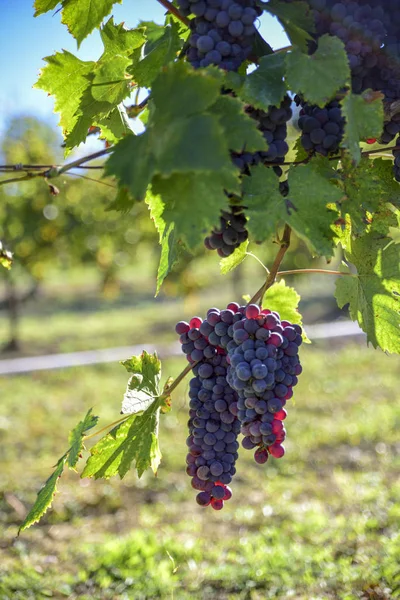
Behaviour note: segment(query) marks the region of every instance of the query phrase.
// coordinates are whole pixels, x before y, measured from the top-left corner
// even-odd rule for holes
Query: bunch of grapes
[[[196,68],[214,65],[228,71],[236,71],[251,53],[256,32],[255,22],[262,12],[257,6],[255,0],[177,0],[178,6],[183,15],[194,14],[191,24],[192,32],[189,39],[189,48],[187,52],[187,57],[190,63]]]
[[[283,163],[289,148],[286,141],[287,135],[287,123],[292,118],[291,99],[287,94],[281,103],[279,107],[274,106],[270,106],[267,112],[263,110],[255,108],[249,105],[245,106],[245,111],[249,116],[257,121],[259,130],[260,130],[269,146],[268,151],[233,153],[232,154],[234,164],[239,167],[243,174],[249,174],[249,167],[259,164],[263,164],[267,166],[271,163]]]
[[[383,44],[376,54],[376,64],[366,76],[363,82],[363,89],[369,88],[382,91],[389,102],[400,98],[400,24],[398,3],[389,1],[384,3],[384,9],[387,16],[387,35]]]
[[[269,146],[268,151],[231,153],[233,162],[241,171],[241,175],[250,175],[250,167],[259,164],[267,166],[271,163],[283,163],[289,148],[286,141],[287,133],[287,122],[292,118],[291,99],[287,94],[279,107],[270,106],[268,112],[248,106],[244,109],[247,114],[258,122],[258,128],[262,133]],[[223,212],[220,221],[219,227],[214,228],[210,236],[206,237],[204,242],[207,249],[216,249],[221,257],[228,256],[248,238],[248,232],[246,228],[247,219],[244,213],[244,207],[232,205],[230,213]],[[278,177],[282,176],[282,169],[278,166],[273,166]]]
[[[354,93],[361,93],[365,88],[364,78],[368,76],[373,68],[377,65],[379,52],[387,36],[388,18],[387,13],[380,3],[349,0],[338,2],[334,0],[309,0],[310,5],[314,19],[316,32],[315,36],[316,40],[326,33],[337,37],[343,41],[348,57],[352,75],[352,85]]]
[[[299,127],[302,133],[301,140],[303,147],[307,152],[320,154],[324,156],[338,152],[344,132],[345,119],[343,118],[340,106],[339,101],[333,100],[323,108],[311,105],[307,103],[303,103],[300,97],[296,95],[295,99],[296,103],[302,105],[298,122]]]
[[[214,65],[228,71],[237,71],[251,53],[256,31],[255,22],[262,13],[255,0],[177,0],[180,11],[185,15],[193,14],[187,59],[196,68]],[[287,138],[287,122],[292,116],[290,96],[286,96],[279,107],[271,106],[267,112],[247,106],[245,112],[258,121],[259,128],[269,145],[268,151],[248,153],[245,149],[240,153],[232,152],[232,160],[243,174],[249,174],[249,167],[260,163],[268,165],[272,162],[283,162],[288,151]],[[210,250],[217,250],[221,257],[228,256],[247,239],[246,218],[243,212],[243,207],[232,205],[229,212],[223,212],[219,224],[204,241],[206,248]],[[280,177],[281,170],[276,171]]]
[[[202,331],[209,329],[200,318],[194,316],[189,323],[181,321],[176,326],[176,331],[180,336],[183,351],[187,356],[188,361],[193,364],[193,372],[195,376],[190,383],[189,437],[187,438],[188,452],[186,460],[188,474],[192,479],[192,487],[199,491],[196,498],[197,503],[202,506],[210,505],[216,510],[222,509],[225,501],[231,499],[232,493],[228,485],[236,471],[235,466],[239,445],[237,441],[240,425],[237,419],[237,395],[227,383],[227,374],[228,364],[226,354],[222,349],[211,344]]]
[[[400,114],[396,114],[391,120],[384,122],[384,130],[379,140],[380,144],[389,144],[400,132]]]
[[[350,64],[352,79],[352,89],[354,93],[360,93],[369,88],[384,94],[387,105],[400,98],[400,19],[399,6],[397,0],[389,0],[383,3],[379,0],[343,0],[339,2],[332,0],[309,0],[316,27],[315,40],[327,33],[338,37],[344,42]],[[389,144],[400,132],[400,115],[394,115],[386,120],[383,132],[379,140],[381,144]],[[306,146],[311,146],[310,142],[306,137],[305,142]]]
[[[382,3],[377,0],[343,0],[339,2],[332,0],[308,0],[315,23],[315,42],[325,33],[336,36],[344,42],[351,70],[353,93],[360,93],[369,88],[381,91],[388,102],[400,98],[400,46],[398,4],[395,0]],[[340,104],[336,101],[322,109],[302,103],[299,124],[302,131],[302,145],[310,153],[316,152],[326,156],[338,150],[343,134],[344,120],[340,113]],[[384,144],[389,143],[400,133],[400,119],[396,116],[385,122],[384,130],[379,141]],[[310,53],[316,49],[316,43],[310,43]],[[328,114],[332,108],[337,109],[333,111],[333,118]],[[302,117],[316,117],[314,121]]]
[[[260,464],[266,463],[269,454],[280,459],[284,454],[283,442],[286,434],[282,421],[286,418],[285,403],[292,395],[302,369],[298,357],[298,348],[302,342],[301,327],[280,319],[279,314],[266,309],[262,310],[254,303],[244,307],[232,302],[223,310],[212,308],[208,310],[206,320],[195,316],[189,323],[182,321],[176,325],[176,331],[180,336],[183,351],[192,365],[195,377],[190,382],[189,438],[188,436],[187,473],[192,479],[192,486],[199,492],[196,498],[198,504],[220,510],[232,494],[228,485],[236,471],[235,465],[238,455],[237,435],[240,431],[244,436],[242,444],[245,449],[255,449],[255,461]]]
[[[238,246],[248,239],[248,232],[246,228],[246,224],[247,220],[242,206],[232,205],[229,211],[222,211],[219,226],[213,229],[211,235],[206,237],[204,241],[205,247],[210,250],[217,250],[219,256],[224,257],[231,255]]]

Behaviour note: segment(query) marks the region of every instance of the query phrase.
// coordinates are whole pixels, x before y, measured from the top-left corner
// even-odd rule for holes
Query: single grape
[[[222,500],[226,501],[230,499],[232,496],[232,491],[229,486],[225,486],[225,494]]]
[[[222,499],[218,499],[212,498],[211,501],[211,505],[214,510],[220,510],[222,509],[224,505],[224,501]]]
[[[205,491],[203,491],[198,493],[196,497],[196,502],[201,506],[207,507],[206,506],[210,505],[211,501],[211,494]]]
[[[267,461],[269,456],[268,454],[268,450],[264,448],[260,448],[255,451],[254,455],[255,461],[259,464],[265,464]]]
[[[268,447],[268,450],[271,455],[276,458],[280,458],[284,456],[285,452],[285,451],[284,447],[280,444],[276,443]]]
[[[225,494],[225,488],[222,486],[218,485],[214,485],[211,491],[211,496],[216,499],[223,500],[224,500]]]

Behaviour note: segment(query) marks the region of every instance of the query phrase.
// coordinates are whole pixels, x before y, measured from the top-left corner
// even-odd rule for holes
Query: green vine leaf
[[[247,228],[251,237],[258,242],[262,242],[274,234],[279,225],[283,223],[288,216],[285,201],[280,192],[278,179],[272,169],[260,165],[251,169],[251,175],[243,178],[243,205],[247,207],[246,212],[248,219]]]
[[[123,23],[115,24],[112,16],[100,30],[100,36],[104,47],[104,51],[99,62],[107,62],[117,56],[131,56],[133,51],[142,47],[146,40],[145,29],[139,25],[137,29],[126,29]]]
[[[242,152],[244,148],[249,152],[268,150],[268,146],[262,134],[257,127],[257,122],[246,114],[243,109],[243,104],[236,98],[228,96],[221,96],[209,110],[213,114],[217,116],[224,131],[224,136],[229,149],[236,152]]]
[[[267,111],[271,105],[279,106],[285,95],[287,87],[284,80],[285,70],[285,53],[267,55],[260,59],[258,68],[242,78],[227,73],[227,85],[230,85],[243,101],[248,103],[253,107]]]
[[[120,186],[117,190],[117,195],[108,206],[105,211],[111,211],[115,210],[126,214],[130,211],[134,204],[134,201],[130,195],[128,189],[124,186]]]
[[[191,172],[218,172],[222,170],[228,170],[233,171],[228,149],[227,141],[219,117],[209,114],[204,114],[187,117],[177,118],[166,127],[157,127],[151,131],[153,152],[158,165],[158,169],[165,177],[174,173]],[[192,140],[196,140],[195,145]]]
[[[230,256],[221,259],[220,264],[221,273],[224,275],[228,273],[238,267],[243,261],[246,257],[247,253],[247,249],[249,244],[248,239],[237,248],[235,250]]]
[[[98,421],[99,417],[92,415],[92,409],[89,409],[84,419],[70,432],[69,437],[69,441],[70,449],[68,455],[68,467],[74,469],[79,459],[84,446],[83,441],[83,437],[85,433],[96,425]]]
[[[334,183],[336,173],[324,162],[317,161],[304,166],[299,166],[289,171],[289,194],[287,199],[288,213],[287,222],[306,243],[312,253],[330,258],[333,254],[334,246],[334,224],[337,218],[336,204],[340,202],[343,192]],[[329,172],[332,179],[326,179]]]
[[[254,38],[252,50],[252,55],[258,58],[271,54],[274,52],[271,46],[264,39],[261,35],[259,31],[257,30]]]
[[[180,240],[177,237],[174,223],[169,223],[168,227],[163,232],[162,236],[160,236],[161,252],[159,265],[157,273],[155,297],[157,296],[165,279],[168,275],[179,262],[180,259],[183,252],[184,246]]]
[[[400,228],[398,227],[389,227],[389,230],[388,237],[390,237],[395,244],[400,244]]]
[[[167,177],[171,176],[169,181],[178,188],[184,186],[184,179],[187,179],[187,187],[192,189],[191,208],[193,213],[193,200],[197,201],[197,193],[193,188],[194,182],[206,179],[205,174],[210,174],[210,183],[204,182],[205,187],[211,187],[215,192],[217,180],[229,190],[232,186],[232,179],[235,178],[234,188],[237,189],[238,170],[232,164],[227,141],[228,133],[235,126],[237,114],[237,103],[229,104],[230,118],[226,115],[222,116],[217,110],[216,103],[220,95],[221,76],[216,69],[194,71],[181,62],[165,68],[154,82],[152,93],[152,108],[145,132],[139,136],[128,136],[117,144],[106,165],[106,174],[117,176],[120,184],[128,189],[134,200],[139,201],[144,198],[148,187],[156,175],[161,175],[165,182]],[[252,143],[257,132],[253,131]],[[178,175],[188,173],[184,178]],[[186,238],[191,238],[189,231]],[[240,120],[246,119],[244,114]],[[166,186],[162,185],[166,194]],[[180,240],[180,230],[177,234]]]
[[[127,30],[121,25],[115,25],[111,17],[100,32],[105,51],[97,62],[84,62],[65,50],[45,59],[48,64],[42,71],[38,81],[34,86],[55,96],[55,111],[60,113],[60,123],[65,139],[66,153],[86,140],[89,128],[93,125],[103,126],[103,136],[113,143],[131,130],[123,112],[118,108],[118,104],[129,95],[131,90],[127,69],[131,62],[130,56],[135,48],[140,48],[144,42],[143,30]]]
[[[304,161],[305,163],[309,159],[309,155],[305,149],[304,148],[301,142],[301,137],[297,137],[296,141],[294,144],[293,148],[294,162],[300,162]]]
[[[346,250],[346,257],[357,269],[357,276],[340,277],[336,283],[336,298],[340,309],[349,304],[350,317],[358,322],[363,331],[367,334],[367,339],[375,348],[379,346],[383,351],[400,354],[400,250],[398,245],[389,242],[388,238],[381,234],[382,223],[375,228],[373,223],[371,231],[363,236],[350,241]],[[398,219],[389,211],[389,217],[386,221],[386,228],[396,224]]]
[[[156,399],[143,413],[138,413],[128,417],[126,421],[117,426],[91,448],[91,453],[81,477],[109,478],[118,474],[122,480],[134,461],[139,478],[149,466],[156,475],[162,457],[158,441],[158,432],[160,408],[162,403],[160,399]]]
[[[209,173],[206,177],[199,173],[175,174],[169,178],[157,177],[153,179],[152,192],[160,196],[163,205],[162,212],[162,217],[166,224],[167,230],[173,223],[175,239],[189,250],[193,250],[202,243],[204,238],[219,221],[221,210],[228,210],[229,204],[226,189],[236,194],[239,190],[237,179],[230,174],[222,171],[218,173]]]
[[[169,273],[178,262],[181,251],[181,247],[176,239],[174,222],[172,222],[167,225],[165,219],[163,218],[164,204],[162,200],[159,196],[148,193],[146,197],[146,203],[148,204],[152,221],[153,221],[159,235],[159,242],[161,246],[161,253],[157,276],[156,289],[155,295],[157,296],[165,279]]]
[[[169,393],[170,388],[174,381],[174,377],[169,377],[165,383],[163,387],[163,389],[162,393],[165,398],[165,399],[160,409],[162,414],[166,414],[170,412],[172,408],[172,402],[171,397]]]
[[[92,83],[91,92],[94,99],[100,102],[105,101],[109,103],[117,105],[130,93],[129,81],[126,75],[126,70],[131,60],[125,56],[114,56],[112,59],[102,62],[95,68]]]
[[[162,71],[154,82],[152,89],[152,97],[155,110],[154,122],[166,124],[177,118],[189,117],[194,115],[203,113],[217,101],[220,96],[220,89],[223,82],[223,75],[218,69],[213,68],[193,70],[187,63],[179,62],[167,67]]]
[[[39,521],[51,505],[56,491],[57,483],[63,472],[66,462],[69,468],[74,469],[80,457],[84,446],[83,442],[84,434],[97,424],[99,417],[92,415],[92,409],[89,409],[83,420],[71,431],[68,438],[70,447],[68,451],[58,460],[56,468],[52,475],[48,479],[38,494],[35,502],[19,529],[19,533]]]
[[[62,53],[57,53],[44,59],[48,64],[42,70],[38,82],[33,86],[55,96],[55,112],[60,112],[60,120],[59,125],[62,127],[64,135],[71,131],[75,125],[78,118],[77,113],[82,96],[85,90],[89,87],[90,83],[88,78],[94,67],[95,63],[92,61],[83,61],[64,49]]]
[[[322,107],[335,97],[336,93],[350,81],[350,70],[346,51],[343,42],[338,38],[328,35],[324,35],[319,39],[317,51],[311,55],[306,54],[295,48],[286,55],[286,75],[288,87],[298,92],[309,102]]]
[[[92,88],[91,86],[84,90],[76,115],[76,120],[72,129],[65,137],[66,155],[74,148],[86,140],[89,128],[100,119],[110,116],[113,110],[115,105],[105,100],[96,100],[92,94]],[[93,75],[89,78],[92,82]]]
[[[158,431],[160,410],[168,405],[168,400],[160,392],[161,363],[156,354],[150,354],[145,351],[139,356],[134,356],[121,363],[131,375],[124,398],[122,406],[122,414],[132,414],[122,423],[116,426],[91,449],[91,453],[81,477],[108,478],[117,474],[123,479],[134,460],[139,479],[147,468],[151,468],[155,474],[161,459],[161,454],[158,441]]]
[[[379,159],[373,160],[363,157],[356,169],[350,161],[343,161],[341,174],[342,178],[344,193],[340,206],[344,216],[348,214],[351,218],[352,230],[354,234],[362,234],[366,231],[369,221],[368,213],[373,213],[377,211],[381,203],[392,202],[395,206],[400,204],[400,186],[393,178],[393,161]]]
[[[38,493],[37,498],[33,506],[19,528],[19,533],[20,533],[41,519],[51,505],[56,492],[57,483],[63,472],[65,464],[67,459],[67,455],[64,455],[58,462],[55,470]]]
[[[96,0],[96,3],[91,0],[79,0],[79,3],[75,0],[63,0],[62,22],[67,26],[69,31],[76,39],[79,47],[81,43],[94,29],[100,25],[103,20],[111,11],[114,4],[121,4],[123,0]]]
[[[105,165],[105,175],[114,176],[119,180],[119,187],[125,187],[131,194],[133,201],[140,201],[145,198],[147,188],[151,181],[156,169],[155,159],[152,150],[151,138],[149,132],[145,131],[144,133],[138,136],[132,135],[127,136],[118,143]],[[128,202],[123,204],[124,211],[128,211],[131,207]],[[119,205],[115,205],[117,211]],[[129,197],[125,197],[127,201]]]
[[[376,158],[371,161],[371,170],[376,178],[379,178],[381,184],[379,187],[379,194],[381,201],[392,203],[395,207],[400,208],[400,183],[394,179],[393,172],[393,161],[381,158]]]
[[[77,41],[79,47],[82,41],[96,28],[100,25],[103,20],[111,11],[114,4],[121,4],[122,0],[86,0],[52,0],[35,0],[34,6],[35,10],[35,17],[54,9],[60,3],[62,7],[62,23],[66,25],[69,31]]]
[[[36,17],[47,12],[56,8],[60,1],[61,0],[35,0],[34,5],[35,10],[34,17]]]
[[[361,159],[360,141],[370,138],[379,138],[383,130],[383,119],[384,115],[382,99],[383,95],[379,92],[374,92],[371,90],[367,90],[361,94],[347,94],[341,102],[342,112],[345,119],[345,125],[343,143],[343,147],[347,149],[353,161],[358,164]]]
[[[116,144],[120,139],[125,137],[129,134],[133,134],[130,123],[125,113],[120,106],[119,106],[114,109],[106,116],[95,121],[93,125],[100,127],[100,133],[99,138],[105,140],[111,144]]]
[[[286,285],[284,279],[280,279],[280,281],[273,284],[266,292],[263,299],[262,307],[279,313],[281,320],[286,320],[294,324],[297,324],[303,327],[302,316],[298,309],[301,298],[295,289]],[[309,340],[303,330],[303,340],[309,343]]]
[[[191,29],[185,24],[175,15],[171,13],[167,13],[165,20],[165,24],[166,26],[174,24],[178,27],[178,34],[183,43],[187,42],[191,32]]]
[[[168,23],[165,27],[152,22],[140,22],[139,27],[145,30],[147,40],[142,50],[135,52],[132,66],[128,70],[139,87],[150,87],[158,75],[162,67],[175,60],[178,53],[183,45],[180,36],[180,25],[169,18]]]
[[[151,354],[145,351],[139,356],[134,356],[120,363],[132,374],[129,380],[122,404],[121,414],[135,414],[144,410],[160,395],[161,363],[156,353]]]

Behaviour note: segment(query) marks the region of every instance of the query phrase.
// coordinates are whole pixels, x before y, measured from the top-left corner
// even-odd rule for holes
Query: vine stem
[[[35,175],[26,174],[25,176],[19,177],[10,178],[5,180],[0,180],[0,185],[4,185],[10,183],[14,183],[22,181],[25,181],[33,178]]]
[[[392,152],[396,150],[400,150],[400,146],[390,146],[371,150],[362,151],[360,156],[367,156],[389,151]],[[281,163],[268,163],[268,166],[288,166],[305,164],[309,163],[313,157],[311,154],[304,159],[299,161],[289,161]],[[342,156],[337,155],[328,157],[328,161],[340,160]]]
[[[125,106],[125,109],[129,118],[136,118],[139,114],[147,105],[149,101],[150,97],[150,95],[149,94],[146,98],[139,103],[135,102],[135,104],[129,106]]]
[[[12,171],[17,172],[23,172],[27,173],[23,177],[0,180],[0,185],[28,180],[36,177],[53,178],[57,177],[70,170],[75,169],[103,169],[104,165],[91,166],[85,165],[85,163],[113,152],[114,147],[110,147],[89,155],[83,157],[63,166],[35,165],[0,165],[0,173]],[[367,156],[395,150],[400,150],[400,146],[389,146],[387,147],[362,152],[361,156]],[[280,163],[268,163],[268,166],[288,166],[306,164],[313,158],[310,156],[303,160]],[[329,157],[329,160],[339,160],[340,156]],[[40,171],[36,173],[30,171]],[[44,167],[46,170],[42,170]]]
[[[275,281],[281,263],[290,245],[291,230],[290,226],[286,224],[284,230],[282,237],[280,241],[280,248],[276,256],[273,264],[271,268],[268,276],[266,280],[262,286],[251,299],[249,302],[249,304],[260,302],[262,304],[263,297],[266,291],[272,286]]]
[[[42,177],[47,179],[51,179],[62,175],[72,169],[79,168],[87,162],[106,155],[113,151],[113,147],[105,148],[101,150],[66,164],[60,167],[52,166],[47,170],[36,173],[27,173],[23,177],[0,180],[0,185],[31,179],[37,177]],[[16,165],[16,171],[28,170],[30,169],[22,169],[20,165]]]
[[[93,433],[86,436],[83,436],[83,441],[90,439],[99,435],[105,431],[111,429],[117,425],[127,420],[133,414],[127,414],[112,423],[108,424],[99,430],[94,432]]]
[[[249,256],[250,256],[256,260],[262,267],[267,273],[268,275],[270,271],[269,270],[256,255],[251,252],[246,252],[246,255]]]
[[[296,269],[294,270],[280,271],[275,275],[280,276],[300,274],[318,274],[333,275],[337,275],[352,276],[352,273],[338,271],[334,270],[314,269]]]
[[[72,173],[68,172],[67,175],[69,176],[73,176],[77,177],[103,185],[111,188],[116,190],[117,186],[112,185],[105,182],[100,179],[96,179],[79,173]]]
[[[183,16],[180,12],[170,1],[166,0],[157,0],[168,12],[172,14],[183,23],[187,26],[189,27],[190,25],[190,20]]]
[[[0,165],[0,172],[9,172],[28,171],[48,169],[54,168],[54,165],[27,165],[17,164],[15,165]],[[77,166],[73,168],[90,169],[102,169],[103,167],[102,165],[92,166],[87,165],[83,166]]]
[[[188,364],[185,368],[176,378],[164,391],[158,398],[161,401],[168,398],[170,394],[174,391],[183,380],[197,363]],[[90,439],[99,435],[105,431],[110,430],[119,424],[125,421],[135,413],[130,413],[125,415],[119,419],[103,427],[99,430],[94,432],[93,433],[82,437],[83,441]]]
[[[171,385],[167,387],[161,397],[163,398],[167,398],[176,388],[191,371],[193,368],[197,363],[189,363],[185,368],[176,378],[171,384]]]
[[[99,151],[83,157],[74,161],[70,162],[59,168],[54,169],[55,173],[53,175],[53,169],[50,169],[44,176],[48,178],[55,177],[59,176],[68,171],[74,168],[80,167],[82,165],[86,162],[97,159],[110,153],[113,151],[113,147],[108,147],[110,148],[105,148]]]

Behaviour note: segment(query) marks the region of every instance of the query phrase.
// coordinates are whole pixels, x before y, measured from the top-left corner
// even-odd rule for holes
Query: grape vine
[[[229,485],[235,473],[241,433],[244,447],[254,450],[256,463],[284,455],[286,404],[301,372],[298,350],[303,338],[297,292],[277,278],[291,240],[303,241],[313,257],[344,259],[341,270],[286,269],[286,273],[331,273],[337,277],[335,295],[339,308],[348,305],[350,317],[358,322],[370,343],[386,352],[400,354],[400,20],[397,1],[359,0],[266,0],[157,0],[167,10],[163,25],[143,21],[132,30],[108,17],[113,2],[81,0],[71,13],[63,2],[62,19],[79,44],[95,29],[99,29],[103,50],[97,61],[82,61],[79,56],[62,50],[46,58],[36,86],[54,98],[67,155],[91,135],[102,139],[107,146],[95,153],[58,165],[0,165],[0,186],[41,178],[52,191],[52,181],[77,169],[99,169],[118,191],[110,208],[130,220],[135,203],[145,201],[158,233],[161,249],[156,288],[158,294],[166,277],[184,257],[205,248],[218,251],[223,275],[233,270],[246,258],[249,243],[276,243],[278,249],[265,281],[245,306],[233,302],[225,309],[210,308],[205,318],[179,322],[176,329],[189,364],[175,382],[161,386],[161,366],[157,356],[144,353],[123,363],[130,375],[122,406],[122,419],[89,435],[97,420],[90,411],[71,433],[67,452],[62,456],[21,528],[25,528],[40,519],[50,505],[64,467],[74,468],[85,452],[85,441],[106,433],[89,451],[82,477],[124,476],[134,463],[139,476],[149,467],[156,473],[161,457],[157,434],[161,416],[170,409],[172,392],[190,371],[187,471],[198,494],[197,503],[219,510],[232,495]],[[278,19],[291,44],[275,51],[262,36],[265,14]],[[11,267],[12,238],[0,241],[0,266]],[[35,0],[36,17],[52,9],[54,4]],[[134,135],[133,118],[141,122],[141,135]]]

